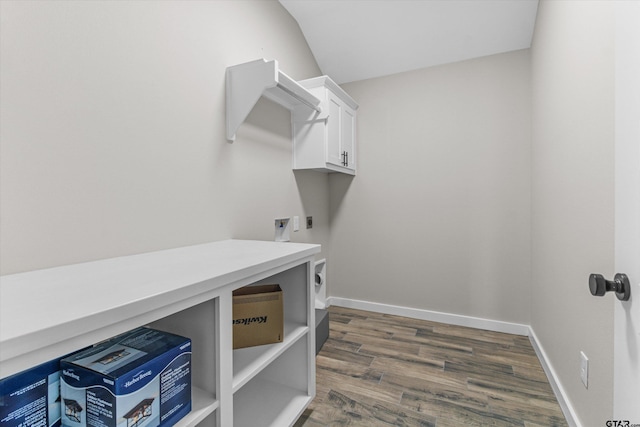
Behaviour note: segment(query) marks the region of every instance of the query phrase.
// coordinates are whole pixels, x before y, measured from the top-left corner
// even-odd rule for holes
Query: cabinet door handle
[[[347,151],[343,151],[342,154],[342,162],[341,162],[343,166],[348,166],[349,164],[348,157],[348,153]]]

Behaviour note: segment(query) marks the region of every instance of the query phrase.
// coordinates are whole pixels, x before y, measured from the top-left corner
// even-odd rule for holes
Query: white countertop
[[[217,242],[46,269],[0,277],[0,363],[51,345],[64,338],[88,333],[94,329],[135,317],[206,293],[279,266],[298,261],[320,252],[320,245],[310,244],[236,240],[226,240]],[[5,369],[0,369],[0,378],[5,373]]]

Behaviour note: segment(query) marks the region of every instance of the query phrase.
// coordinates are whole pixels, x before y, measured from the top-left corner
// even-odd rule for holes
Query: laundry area
[[[2,0],[0,14],[0,427],[142,427],[394,425],[447,426],[599,426],[640,424],[640,305],[640,185],[640,83],[640,1],[582,0],[266,0],[140,1]],[[153,332],[184,338],[156,368],[145,364],[160,353],[161,338],[143,350],[130,334]],[[83,375],[65,360],[87,350],[88,369],[100,384],[68,386]],[[111,395],[126,396],[121,410],[111,405]],[[148,380],[154,392],[142,392]]]

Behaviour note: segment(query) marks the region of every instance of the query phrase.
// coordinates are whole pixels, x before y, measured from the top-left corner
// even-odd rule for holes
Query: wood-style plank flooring
[[[520,426],[524,427],[563,426],[567,424],[543,370],[527,337],[474,329],[332,306],[329,310],[330,322],[330,337],[317,357],[317,395],[294,427],[343,426],[435,426],[439,427],[470,426]]]

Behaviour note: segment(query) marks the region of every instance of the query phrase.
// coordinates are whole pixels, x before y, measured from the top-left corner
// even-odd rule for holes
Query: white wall
[[[321,174],[291,172],[290,113],[266,100],[260,102],[231,145],[225,138],[225,67],[263,57],[278,60],[283,70],[297,80],[321,74],[297,25],[277,1],[160,1],[88,1],[0,1],[1,14],[0,181],[0,267],[3,274],[229,238],[274,239],[274,217],[314,215],[314,229],[291,234],[294,241],[328,242],[328,177]]]
[[[590,273],[600,273],[611,279],[614,273],[614,73],[613,41],[614,37],[613,2],[590,1],[586,2],[540,1],[532,50],[532,82],[533,104],[532,135],[532,311],[531,324],[579,419],[584,426],[603,426],[612,415],[613,308],[615,297],[594,298],[588,291],[588,277]],[[579,351],[584,351],[589,358],[589,389],[582,385],[579,373]]]
[[[355,178],[334,175],[330,176],[331,218],[331,262],[328,266],[328,287],[331,296],[525,324],[529,324],[530,292],[530,108],[529,52],[525,50],[342,85],[360,105],[358,112],[358,172]]]

